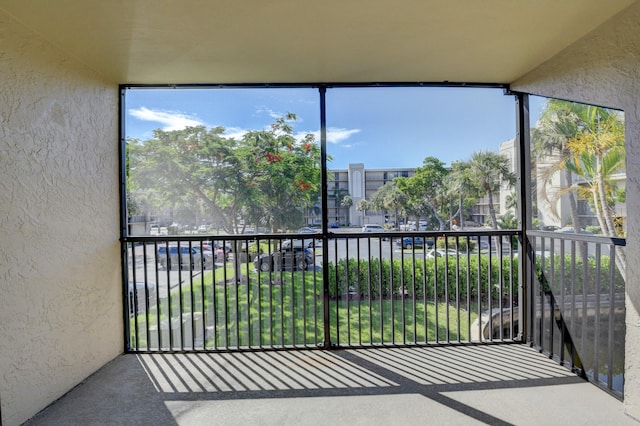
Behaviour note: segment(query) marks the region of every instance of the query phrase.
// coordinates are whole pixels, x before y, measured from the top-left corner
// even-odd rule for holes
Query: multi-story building
[[[360,227],[368,223],[384,224],[393,219],[388,211],[361,211],[357,209],[358,203],[364,199],[370,200],[373,194],[381,187],[397,177],[410,177],[415,174],[416,168],[365,169],[364,163],[353,163],[348,165],[348,169],[337,169],[328,171],[329,180],[328,185],[328,213],[329,225]],[[470,212],[471,221],[482,224],[486,223],[489,217],[488,197],[482,197]],[[320,203],[318,202],[316,206],[308,211],[308,224],[321,224]],[[498,214],[505,211],[503,204],[504,197],[501,190],[500,194],[494,194],[494,206]],[[343,206],[343,200],[348,194],[351,198],[351,206]]]
[[[348,165],[347,169],[328,170],[328,217],[330,225],[349,226],[360,227],[367,223],[384,224],[388,219],[385,211],[359,211],[357,207],[359,202],[364,199],[369,199],[380,187],[398,177],[409,177],[415,174],[415,168],[365,169],[364,163],[354,163]],[[321,217],[316,208],[309,212],[309,223],[316,224],[321,224]],[[345,195],[351,196],[350,206],[342,205]]]
[[[560,227],[571,225],[572,217],[568,196],[562,196],[564,189],[572,185],[587,187],[587,182],[575,174],[571,174],[569,178],[563,173],[554,169],[553,165],[558,159],[557,154],[551,153],[545,157],[537,158],[530,173],[532,181],[532,196],[535,208],[531,212],[541,225]],[[588,199],[579,196],[577,200],[577,211],[582,227],[599,225],[596,213],[591,208]],[[510,160],[511,170],[515,172],[515,139],[501,143],[499,153]],[[623,227],[626,222],[626,203],[617,201],[614,205],[614,216],[619,219]],[[619,190],[625,190],[626,172],[621,172],[609,177],[610,182]],[[507,211],[505,201],[508,195],[515,192],[513,188],[507,188],[503,184],[498,202],[501,213]]]

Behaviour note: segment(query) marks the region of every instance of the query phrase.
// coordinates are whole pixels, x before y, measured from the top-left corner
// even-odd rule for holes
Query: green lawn
[[[245,264],[242,269],[243,275],[240,283],[235,283],[233,268],[206,271],[204,276],[173,290],[159,305],[151,304],[148,314],[142,313],[130,319],[132,348],[138,342],[140,349],[147,349],[147,327],[149,331],[149,348],[193,348],[203,348],[203,335],[206,335],[206,349],[271,346],[316,346],[324,343],[324,308],[321,274],[312,272],[275,272],[270,274],[254,272],[251,264]],[[466,340],[469,322],[475,321],[476,313],[468,315],[466,310],[458,310],[450,304],[410,299],[373,299],[349,300],[330,300],[329,305],[331,342],[338,345],[413,343]]]

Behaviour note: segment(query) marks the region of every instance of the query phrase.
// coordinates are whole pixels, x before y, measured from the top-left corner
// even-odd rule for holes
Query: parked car
[[[396,245],[400,246],[402,249],[423,248],[424,246],[424,241],[422,237],[404,237],[397,240],[396,241]]]
[[[179,246],[175,245],[168,246],[169,252],[169,256],[167,256],[167,246],[163,245],[159,246],[156,257],[156,261],[159,265],[161,269],[168,269],[170,270],[177,266],[183,269],[191,268],[189,269],[193,270],[200,267],[201,264],[204,268],[213,266],[214,256],[212,252],[206,251],[201,252],[199,247],[195,246],[189,247],[188,243]],[[178,256],[178,247],[180,250],[180,256]]]
[[[315,264],[314,252],[310,248],[302,246],[302,240],[287,240],[283,242],[280,250],[269,253],[256,256],[254,260],[254,264],[257,270],[264,272],[284,270],[295,270],[302,271],[306,270],[311,266]],[[295,241],[299,241],[301,243],[296,245]],[[287,241],[290,242],[286,246]]]
[[[382,226],[383,225],[375,224],[365,224],[362,229],[362,232],[373,232],[371,233],[387,232],[387,229]],[[388,241],[388,237],[382,237],[383,242],[384,241]]]
[[[223,245],[222,241],[217,241],[211,240],[213,241],[209,241],[206,243],[210,245],[215,249],[220,249],[220,250],[224,249],[225,254],[227,261],[229,253],[233,252],[233,245],[232,243],[227,241]]]
[[[198,232],[201,233],[206,233],[210,231],[211,229],[211,225],[200,225],[198,228]]]
[[[381,226],[383,225],[375,224],[365,224],[362,229],[362,232],[383,232],[387,231]]]
[[[298,233],[317,233],[317,230],[314,229],[309,227],[302,227],[295,232]]]
[[[400,246],[402,249],[423,248],[425,247],[425,239],[422,237],[408,237],[408,236],[396,240],[396,245]],[[434,243],[433,239],[426,239],[426,245],[428,248],[433,247]]]
[[[446,257],[444,256],[454,257],[460,255],[458,254],[460,253],[453,249],[448,249],[438,248],[436,249],[432,249],[426,253],[426,258],[433,259],[437,257]]]
[[[202,244],[202,248],[206,255],[210,253],[213,258],[215,262],[223,262],[229,260],[229,251],[208,243],[204,243],[206,244]]]
[[[147,300],[149,307],[156,305],[156,288],[155,283],[135,282],[135,288],[133,282],[129,282],[128,287],[129,301],[128,299],[129,312],[130,316],[146,312]],[[145,295],[147,295],[147,299],[145,301]]]
[[[400,225],[400,230],[403,231],[426,231],[427,229],[427,222],[423,220],[420,220],[417,226],[415,221],[409,221],[405,224]]]
[[[322,245],[322,240],[313,238],[306,238],[302,239],[284,240],[281,245],[282,250],[291,250],[292,245],[295,250],[300,250],[304,247],[312,249]]]

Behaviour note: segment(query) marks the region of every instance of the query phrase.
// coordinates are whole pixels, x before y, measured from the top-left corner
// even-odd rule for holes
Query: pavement
[[[125,354],[116,358],[29,421],[25,425],[348,425],[470,425],[474,424],[521,425],[639,425],[635,420],[625,415],[622,402],[526,345],[490,345],[326,350],[300,350],[221,353],[153,354]]]

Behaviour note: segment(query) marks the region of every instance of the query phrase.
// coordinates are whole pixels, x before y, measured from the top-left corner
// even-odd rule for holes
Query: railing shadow
[[[173,401],[247,400],[388,395],[420,395],[462,415],[491,424],[510,424],[504,420],[447,396],[448,392],[494,390],[583,383],[580,378],[525,345],[506,345],[448,346],[439,347],[354,349],[331,351],[272,351],[233,353],[147,354],[136,355],[161,398]]]

